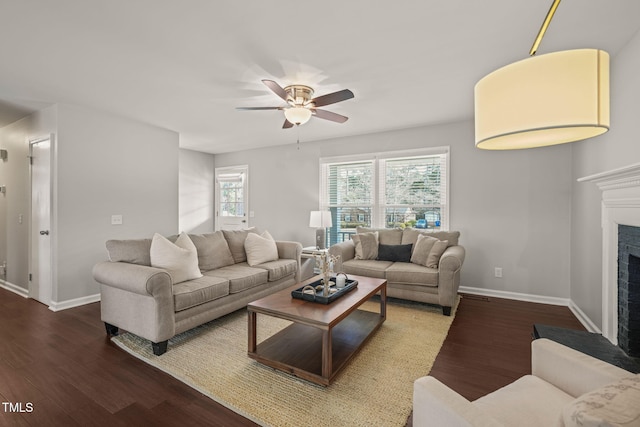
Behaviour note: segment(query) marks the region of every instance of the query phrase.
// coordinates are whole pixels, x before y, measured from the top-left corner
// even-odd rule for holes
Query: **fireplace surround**
[[[623,302],[623,306],[619,308],[619,277],[628,278],[629,272],[627,267],[630,263],[633,269],[637,260],[640,256],[640,240],[636,240],[640,235],[640,181],[640,163],[578,179],[579,182],[594,182],[602,192],[601,217],[603,242],[602,278],[603,282],[602,295],[602,335],[612,343],[619,346],[628,354],[633,357],[629,352],[627,337],[623,336],[619,341],[619,329],[628,329],[629,325],[620,327],[619,313],[629,309],[635,310],[631,320],[638,318],[638,304],[628,304],[628,300]],[[623,300],[628,294],[628,290],[621,290]],[[630,319],[625,319],[623,314],[623,323]],[[619,233],[623,232],[622,241]]]

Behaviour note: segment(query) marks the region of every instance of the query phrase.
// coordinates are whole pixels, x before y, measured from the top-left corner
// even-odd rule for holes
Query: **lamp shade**
[[[284,114],[287,120],[293,124],[298,125],[306,123],[310,118],[312,114],[311,110],[305,107],[301,107],[295,106],[297,107],[292,107],[284,109]]]
[[[609,129],[609,56],[605,51],[594,49],[576,49],[531,57],[496,70],[483,78],[475,85],[475,143],[478,148],[494,150],[520,149],[546,146],[576,141],[600,135]]]
[[[330,211],[311,211],[310,216],[309,227],[318,228],[332,227],[332,220]]]

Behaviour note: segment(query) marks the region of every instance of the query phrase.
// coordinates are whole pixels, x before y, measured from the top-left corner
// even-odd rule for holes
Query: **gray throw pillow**
[[[352,236],[352,240],[354,241],[355,245],[355,259],[372,260],[377,259],[378,253],[378,232],[368,233],[356,234]]]
[[[196,247],[198,256],[199,268],[204,271],[215,269],[234,264],[234,259],[232,255],[228,244],[224,236],[222,231],[217,231],[213,233],[201,234],[189,234],[189,236]]]
[[[378,249],[378,255],[377,259],[382,261],[403,262],[410,262],[412,253],[412,244],[402,245],[389,245],[379,244]]]
[[[413,248],[413,252],[410,261],[413,263],[420,265],[427,266],[427,260],[432,249],[434,245],[439,240],[434,237],[428,236],[423,234],[419,234],[417,238],[416,242]]]
[[[438,268],[440,259],[442,255],[448,246],[448,241],[444,240],[445,241],[439,241],[435,242],[427,258],[426,265],[429,268]]]

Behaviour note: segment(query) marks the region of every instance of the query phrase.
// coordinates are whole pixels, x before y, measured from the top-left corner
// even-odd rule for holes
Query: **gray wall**
[[[289,144],[276,147],[215,155],[215,167],[249,164],[249,186],[250,210],[256,212],[249,224],[268,229],[275,238],[295,240],[306,246],[314,243],[314,230],[308,227],[309,211],[318,209],[319,199],[319,159],[323,157],[449,145],[451,149],[451,229],[461,231],[461,243],[468,249],[462,276],[462,286],[522,294],[569,299],[569,268],[571,197],[571,150],[569,146],[558,146],[525,151],[487,152],[475,148],[473,122],[464,122],[409,129],[309,143]],[[503,279],[494,278],[495,266],[503,268]],[[283,140],[295,138],[283,132]]]
[[[575,179],[640,162],[640,139],[637,125],[640,118],[640,42],[639,32],[624,48],[611,59],[611,127],[609,132],[592,140],[573,144],[573,181],[571,267],[571,299],[577,306],[599,329],[602,325],[602,240],[601,217],[601,192],[594,183],[587,182],[579,183]]]
[[[214,227],[214,155],[180,148],[179,153],[179,231],[191,233],[205,233],[213,231]]]
[[[26,156],[28,140],[50,132],[55,133],[53,156],[53,192],[54,204],[52,212],[53,272],[53,306],[64,306],[72,300],[85,298],[99,293],[99,287],[92,279],[91,270],[95,262],[106,259],[105,240],[116,238],[150,237],[154,232],[173,234],[178,231],[178,135],[174,132],[84,108],[66,105],[59,105],[40,112],[0,130],[3,140],[11,140],[19,156]],[[10,272],[16,271],[15,285],[27,290],[28,260],[29,178],[28,163],[11,172],[20,195],[16,200],[10,200],[9,221],[15,223],[16,211],[24,212],[25,220],[19,232],[7,235],[7,245],[15,251],[15,263],[11,261]],[[123,214],[123,225],[111,225],[111,214]],[[8,229],[15,230],[13,223]]]

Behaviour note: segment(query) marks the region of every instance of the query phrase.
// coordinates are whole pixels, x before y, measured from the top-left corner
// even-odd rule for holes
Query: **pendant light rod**
[[[535,55],[545,33],[561,0],[555,0],[551,6],[541,27],[530,51],[530,57]]]

